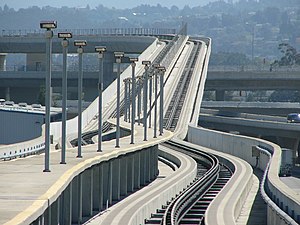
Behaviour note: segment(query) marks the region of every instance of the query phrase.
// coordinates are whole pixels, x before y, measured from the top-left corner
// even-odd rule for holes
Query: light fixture
[[[74,46],[83,47],[81,46],[86,46],[87,45],[87,41],[85,40],[75,40],[74,42]]]
[[[40,28],[45,29],[53,29],[57,28],[57,21],[41,21],[40,24]]]

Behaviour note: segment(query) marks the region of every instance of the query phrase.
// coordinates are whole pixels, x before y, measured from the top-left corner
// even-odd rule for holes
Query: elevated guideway
[[[61,210],[65,210],[66,215],[73,215],[70,217],[65,217],[63,223],[69,224],[70,221],[75,222],[80,221],[87,216],[91,216],[95,207],[101,210],[103,205],[105,204],[104,199],[108,198],[108,204],[110,205],[126,193],[130,192],[134,189],[146,184],[157,176],[156,165],[155,161],[147,162],[146,158],[155,159],[157,148],[157,143],[171,138],[173,134],[165,130],[163,137],[154,139],[150,138],[148,142],[144,142],[138,139],[136,145],[132,145],[124,144],[124,141],[129,143],[128,137],[121,140],[122,147],[116,152],[111,142],[106,142],[111,145],[112,150],[111,152],[114,156],[101,157],[95,150],[95,144],[83,149],[84,159],[76,159],[74,155],[76,154],[76,149],[69,149],[68,153],[69,155],[66,167],[59,165],[58,159],[60,152],[53,149],[51,153],[51,158],[53,166],[53,170],[57,171],[54,176],[49,177],[49,183],[40,186],[41,188],[31,196],[27,191],[31,192],[30,187],[22,189],[16,187],[21,198],[8,197],[8,202],[1,201],[4,222],[5,220],[10,221],[8,224],[27,224],[34,220],[37,223],[56,224],[62,214]],[[105,197],[99,197],[104,201],[100,205],[95,198],[100,198],[94,195],[92,190],[81,185],[84,183],[88,184],[96,182],[97,176],[101,170],[105,174],[110,170],[108,177],[102,178],[110,180],[113,189],[108,189],[102,186],[95,186],[96,189],[103,188]],[[42,155],[21,159],[17,159],[1,163],[5,168],[8,162],[10,164],[18,163],[23,166],[28,165],[30,159],[38,163],[44,156]],[[83,123],[87,126],[95,117],[96,104],[96,100],[83,114]],[[53,123],[51,129],[55,142],[59,140],[60,127],[59,123]],[[109,115],[113,102],[110,91],[115,87],[112,83],[112,89],[108,88],[107,92],[110,97],[108,102],[104,106],[105,112]],[[126,165],[136,169],[136,174],[131,170],[127,171],[128,176],[126,180],[126,174],[118,175],[121,165]],[[35,168],[40,168],[41,170],[36,171],[37,176],[32,176],[32,183],[40,182],[38,176],[46,176],[42,171],[42,162]],[[144,57],[152,54],[156,54],[155,45],[151,45],[144,54]],[[15,205],[19,200],[25,204],[20,204],[20,208],[5,207],[6,203],[11,202]],[[73,121],[68,121],[70,130],[72,130],[72,124],[76,124],[76,117]],[[3,193],[2,199],[6,199],[8,188]],[[130,74],[128,69],[128,72],[124,71],[122,75],[123,78]],[[126,161],[134,157],[134,163],[130,164]],[[34,166],[23,171],[27,173],[36,167]],[[141,128],[136,128],[138,138]],[[115,177],[120,177],[121,180],[110,177],[113,173]],[[16,177],[12,177],[12,181],[19,179]],[[8,172],[2,171],[8,175],[7,177],[11,177]],[[74,198],[71,204],[70,195]],[[15,175],[22,176],[22,172]],[[122,125],[126,131],[126,125]],[[126,181],[131,178],[132,182]],[[183,44],[187,41],[183,39]],[[95,201],[90,201],[92,197]],[[95,152],[89,152],[89,149]],[[181,51],[176,54],[180,55]],[[151,130],[148,130],[149,135]],[[79,184],[79,189],[76,188]],[[78,198],[77,195],[82,196]]]
[[[38,224],[58,224],[62,219],[62,215],[69,215],[63,218],[63,224],[80,223],[85,219],[94,215],[94,211],[101,211],[105,209],[105,204],[111,205],[134,190],[153,181],[158,174],[157,167],[158,143],[176,136],[181,139],[188,133],[188,137],[193,134],[193,141],[207,148],[207,152],[213,149],[221,151],[227,150],[229,154],[233,153],[254,165],[257,161],[249,156],[249,147],[255,145],[262,145],[272,150],[273,156],[269,171],[271,171],[266,182],[270,191],[272,200],[285,203],[286,197],[289,193],[289,189],[285,190],[275,175],[278,168],[280,151],[276,145],[258,140],[253,143],[249,140],[249,146],[242,145],[236,146],[230,140],[227,145],[218,145],[223,137],[209,130],[211,137],[205,133],[198,134],[194,131],[188,131],[186,127],[190,122],[190,127],[197,125],[210,53],[211,44],[209,39],[199,38],[197,42],[201,42],[200,52],[196,66],[190,68],[193,72],[192,79],[187,89],[186,101],[182,103],[181,115],[178,119],[179,123],[173,132],[165,131],[163,136],[153,139],[149,135],[153,132],[148,128],[149,141],[145,142],[141,140],[142,127],[136,126],[137,145],[129,145],[129,137],[121,138],[121,148],[116,150],[111,141],[106,143],[112,145],[101,153],[95,152],[95,145],[89,145],[83,148],[87,152],[83,152],[84,158],[80,159],[75,158],[77,148],[70,148],[70,154],[66,165],[59,165],[58,157],[60,151],[53,150],[51,160],[55,160],[52,168],[62,173],[53,175],[49,174],[49,183],[44,187],[40,184],[41,189],[38,195],[25,194],[21,191],[19,196],[3,195],[2,200],[15,204],[22,200],[25,204],[19,213],[13,210],[12,214],[3,212],[3,215],[18,215],[10,218],[8,224],[27,224],[33,221]],[[232,224],[241,212],[242,204],[246,198],[252,182],[251,169],[244,161],[224,154],[221,158],[225,161],[234,161],[235,167],[242,169],[228,186],[232,187],[232,190],[227,189],[222,194],[215,204],[221,208],[212,210],[209,214],[213,219],[211,224],[224,224],[224,220],[228,224]],[[166,55],[167,74],[174,72],[175,77],[182,65],[187,63],[186,57],[190,54],[190,47],[196,45],[194,40],[188,42],[188,37],[179,37],[180,43],[173,55]],[[95,128],[97,113],[97,98],[83,114],[83,126],[87,130]],[[115,92],[115,82],[105,92],[109,100],[103,105],[106,121],[110,118],[113,109]],[[274,203],[268,202],[271,224],[279,224],[279,218],[288,218]],[[140,60],[155,58],[164,46],[157,47],[155,41],[142,53]],[[133,224],[138,224],[149,215],[150,207],[146,203],[135,216]],[[54,123],[51,129],[55,143],[60,142],[60,123]],[[25,161],[41,158],[37,166],[42,168],[41,156],[22,159],[17,159],[8,163],[29,165]],[[268,167],[268,155],[261,151],[259,166],[263,170]],[[167,86],[167,77],[165,85],[166,91],[164,96],[168,103],[168,94],[173,93],[177,78],[173,78],[174,85]],[[70,135],[76,131],[77,118],[67,122]],[[176,183],[177,189],[192,181],[194,176],[189,176],[181,183]],[[223,210],[223,218],[218,217],[217,223],[215,210]],[[122,79],[130,76],[129,68],[122,73]],[[161,204],[168,196],[158,199],[154,204]],[[122,123],[123,129],[129,131],[128,123]],[[103,175],[107,185],[103,185],[103,180],[99,179],[99,174]],[[32,183],[41,181],[32,176]],[[299,214],[295,206],[294,218]],[[293,214],[289,205],[287,214]],[[22,174],[14,174],[15,179]],[[37,174],[45,176],[40,170]],[[280,216],[274,214],[280,211]],[[168,107],[164,107],[165,114]],[[8,162],[2,162],[0,166],[5,164]],[[168,153],[171,159],[173,154]],[[228,201],[229,195],[233,198]],[[98,193],[104,193],[100,197]],[[244,151],[247,157],[243,156]]]

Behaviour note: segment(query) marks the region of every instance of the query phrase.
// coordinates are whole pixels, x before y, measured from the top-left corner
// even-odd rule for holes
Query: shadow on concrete
[[[254,202],[252,207],[247,225],[266,225],[267,223],[267,204],[266,204],[261,196],[260,192],[259,190],[257,194],[256,194]],[[255,168],[256,169],[253,169],[254,174],[259,178],[259,182],[261,185],[261,180],[263,175],[263,171],[260,170]]]

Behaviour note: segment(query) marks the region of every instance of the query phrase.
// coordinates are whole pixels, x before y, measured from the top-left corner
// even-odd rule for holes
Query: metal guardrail
[[[129,35],[144,35],[148,36],[153,35],[157,35],[176,34],[176,29],[170,28],[101,28],[97,29],[57,29],[53,30],[54,34],[56,34],[59,32],[70,32],[75,36],[80,36],[101,35],[124,35],[122,36]],[[40,35],[44,35],[44,30],[40,29],[26,29],[22,30],[21,29],[17,30],[2,30],[0,33],[0,37],[6,37],[25,36]]]

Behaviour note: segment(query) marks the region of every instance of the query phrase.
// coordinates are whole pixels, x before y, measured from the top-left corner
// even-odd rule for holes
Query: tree
[[[280,60],[276,60],[270,65],[273,66],[285,66],[300,65],[300,53],[297,53],[297,50],[293,47],[287,43],[280,43],[278,47],[278,49],[283,55]]]

